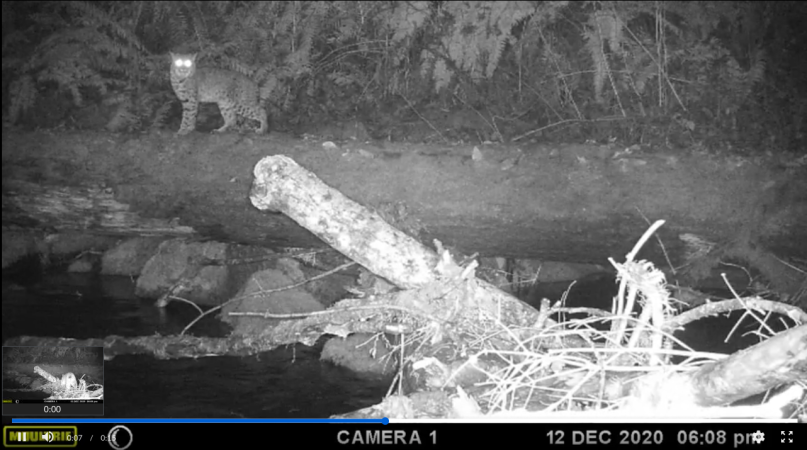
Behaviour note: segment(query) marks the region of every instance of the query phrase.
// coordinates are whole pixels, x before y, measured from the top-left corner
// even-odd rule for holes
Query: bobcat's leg
[[[198,108],[198,102],[192,99],[182,103],[183,115],[181,125],[178,134],[185,135],[195,130]]]
[[[214,130],[214,132],[219,133],[223,132],[233,126],[236,126],[237,118],[236,110],[234,105],[230,103],[218,103],[219,108],[222,116],[225,122],[223,126],[218,129]]]
[[[268,131],[268,120],[266,110],[259,107],[257,120],[260,122],[260,126],[256,131],[256,133],[263,134]]]

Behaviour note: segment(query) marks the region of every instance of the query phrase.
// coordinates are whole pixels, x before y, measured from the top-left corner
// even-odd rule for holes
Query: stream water
[[[684,329],[677,331],[675,337],[695,351],[702,352],[729,354],[754,345],[764,340],[761,336],[769,336],[771,332],[744,311],[735,311],[729,314],[702,318],[686,325]],[[539,289],[531,293],[532,299],[527,302],[538,309],[542,297],[551,299],[553,304],[558,299],[562,298],[564,291],[568,291],[566,307],[586,307],[610,310],[613,297],[617,295],[618,287],[612,277],[599,277],[589,282],[579,283],[570,286],[570,282],[558,283],[544,283]],[[786,328],[778,315],[773,314],[764,321],[773,332],[780,332]],[[729,290],[708,292],[716,300],[733,297]],[[756,317],[765,318],[763,313],[755,312]],[[793,322],[788,320],[789,325],[793,327]],[[639,312],[639,305],[633,311]]]
[[[360,376],[319,359],[320,343],[313,347],[299,345],[285,347],[248,357],[216,357],[162,361],[149,356],[120,356],[104,363],[104,417],[139,418],[310,418],[348,412],[379,403],[389,388],[391,380]],[[154,301],[134,297],[134,282],[126,277],[105,277],[82,274],[58,274],[11,284],[4,278],[2,300],[2,341],[21,335],[63,337],[82,339],[112,335],[136,336],[177,333],[197,315],[191,307],[174,301],[164,309],[154,307]],[[227,330],[215,318],[194,327],[195,335],[224,336]]]
[[[162,361],[149,356],[119,356],[104,364],[105,416],[127,418],[279,418],[327,417],[380,403],[392,380],[364,377],[319,360],[321,344],[313,347],[290,346],[248,357],[219,357]],[[165,310],[154,306],[154,301],[134,297],[134,281],[126,277],[106,277],[84,274],[50,274],[22,279],[3,279],[2,310],[2,336],[4,343],[8,338],[22,335],[78,338],[102,338],[110,335],[135,336],[177,333],[197,315],[188,305],[173,301]],[[760,326],[748,318],[736,329],[734,339],[724,340],[742,315],[738,313],[728,317],[710,318],[690,325],[678,337],[698,351],[729,353],[756,344],[760,339],[752,332]],[[594,306],[607,309],[602,299],[610,299],[616,288],[612,279],[574,286],[569,297],[569,306]],[[193,335],[224,336],[228,330],[212,318],[195,325]],[[549,298],[557,299],[568,284],[546,285],[544,293]]]

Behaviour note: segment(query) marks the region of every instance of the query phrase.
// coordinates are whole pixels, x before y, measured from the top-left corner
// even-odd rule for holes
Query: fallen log
[[[300,166],[291,158],[281,155],[265,157],[254,168],[255,178],[250,195],[251,203],[260,210],[283,213],[341,253],[401,288],[415,288],[436,280],[437,276],[434,270],[438,260],[437,255],[414,238],[388,224],[381,216],[351,200],[338,191],[328,186],[313,174]]]
[[[459,276],[466,268],[460,267],[448,252],[438,247],[439,255],[414,238],[392,226],[378,214],[353,201],[324,183],[312,173],[306,170],[290,158],[282,155],[267,156],[257,163],[254,169],[255,178],[249,198],[254,206],[264,211],[281,212],[341,253],[360,264],[374,274],[403,289],[417,289],[442,280],[448,280]],[[481,306],[489,313],[494,313],[504,322],[525,325],[535,318],[529,313],[534,310],[514,297],[503,292],[483,280],[476,280],[477,288],[485,294],[479,297],[485,300]]]
[[[260,209],[284,213],[336,249],[378,275],[403,288],[416,290],[440,282],[454,289],[444,289],[439,299],[423,295],[406,305],[437,322],[438,328],[449,322],[454,329],[449,339],[433,339],[447,334],[440,332],[432,334],[432,344],[443,344],[446,340],[459,349],[466,346],[461,336],[477,336],[480,327],[489,333],[495,329],[508,328],[504,338],[490,339],[493,349],[535,350],[526,344],[530,338],[519,328],[534,324],[540,317],[516,299],[505,294],[481,280],[473,279],[473,268],[461,267],[450,259],[436,254],[413,238],[391,226],[378,215],[357,204],[328,186],[286,156],[271,156],[259,161],[254,170],[255,180],[250,197],[253,204]],[[724,361],[711,364],[685,374],[666,379],[682,386],[681,395],[671,399],[660,400],[657,394],[661,385],[651,377],[644,377],[644,383],[634,383],[628,392],[634,405],[639,401],[653,407],[660,404],[671,404],[704,407],[729,403],[802,378],[807,362],[807,326],[801,326],[780,335],[772,343],[739,353]],[[455,375],[451,370],[465,369],[465,362],[458,367],[455,361],[443,361],[443,368],[430,375],[442,382],[420,382],[418,388],[447,387]],[[454,297],[451,301],[440,303],[450,294]],[[490,328],[482,325],[486,321],[493,324]],[[430,353],[424,350],[416,358]],[[640,353],[643,348],[629,348]],[[587,384],[581,381],[576,390]],[[768,364],[758,364],[763,358]],[[660,330],[665,324],[656,323]],[[489,366],[479,370],[491,370]]]
[[[687,391],[674,393],[678,396],[692,396],[695,403],[701,406],[721,405],[731,403],[748,397],[748,392],[764,392],[776,386],[807,380],[807,323],[779,333],[752,347],[735,353],[723,360],[705,365],[696,371],[688,375]]]
[[[602,358],[614,352],[645,354],[662,349],[648,347],[642,339],[628,339],[632,344],[627,349],[607,345],[608,336],[577,328],[579,322],[561,322],[548,317],[565,310],[557,305],[539,312],[475,276],[476,262],[458,263],[437,243],[437,253],[329,186],[285,156],[270,156],[257,163],[250,199],[258,209],[281,212],[351,259],[404,290],[396,292],[366,292],[363,298],[343,300],[324,312],[280,315],[254,313],[268,319],[288,319],[260,336],[217,339],[187,336],[123,338],[117,337],[91,341],[42,340],[37,344],[34,338],[19,338],[6,345],[103,345],[112,355],[150,351],[159,358],[190,357],[257,353],[285,343],[300,342],[310,345],[325,333],[341,336],[357,332],[394,332],[402,336],[403,354],[400,376],[413,391],[455,389],[460,397],[463,388],[478,387],[479,383],[497,384],[508,404],[519,402],[529,408],[541,409],[525,391],[566,389],[556,407],[592,385],[589,380],[608,377],[625,368],[605,365]],[[731,358],[669,377],[688,394],[675,399],[677,408],[683,405],[702,406],[721,404],[756,394],[780,384],[805,378],[805,325],[792,329],[763,350],[741,352]],[[669,401],[658,399],[659,381],[648,376],[624,389],[599,388],[599,393],[589,392],[594,402],[614,402],[630,398],[634,408],[669,405]],[[489,415],[503,403],[480,400]],[[633,373],[658,372],[657,367],[629,367]],[[663,333],[664,322],[642,325]],[[598,319],[613,320],[604,310]],[[802,321],[804,312],[790,317]],[[547,393],[540,400],[553,399]],[[481,400],[483,391],[474,393]]]

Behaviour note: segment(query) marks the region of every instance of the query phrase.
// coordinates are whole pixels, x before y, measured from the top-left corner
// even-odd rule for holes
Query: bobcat
[[[225,123],[214,132],[222,132],[235,125],[238,116],[254,120],[260,122],[260,127],[256,129],[256,133],[265,133],[268,128],[267,114],[261,103],[259,87],[254,81],[239,73],[227,70],[214,68],[196,68],[196,53],[188,55],[171,53],[172,63],[170,77],[173,90],[182,103],[183,117],[178,134],[183,135],[195,130],[199,102],[217,103]]]

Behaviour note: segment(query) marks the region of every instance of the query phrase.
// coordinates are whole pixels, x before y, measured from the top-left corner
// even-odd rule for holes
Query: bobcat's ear
[[[190,55],[190,59],[194,62],[196,61],[198,53],[194,53]]]

